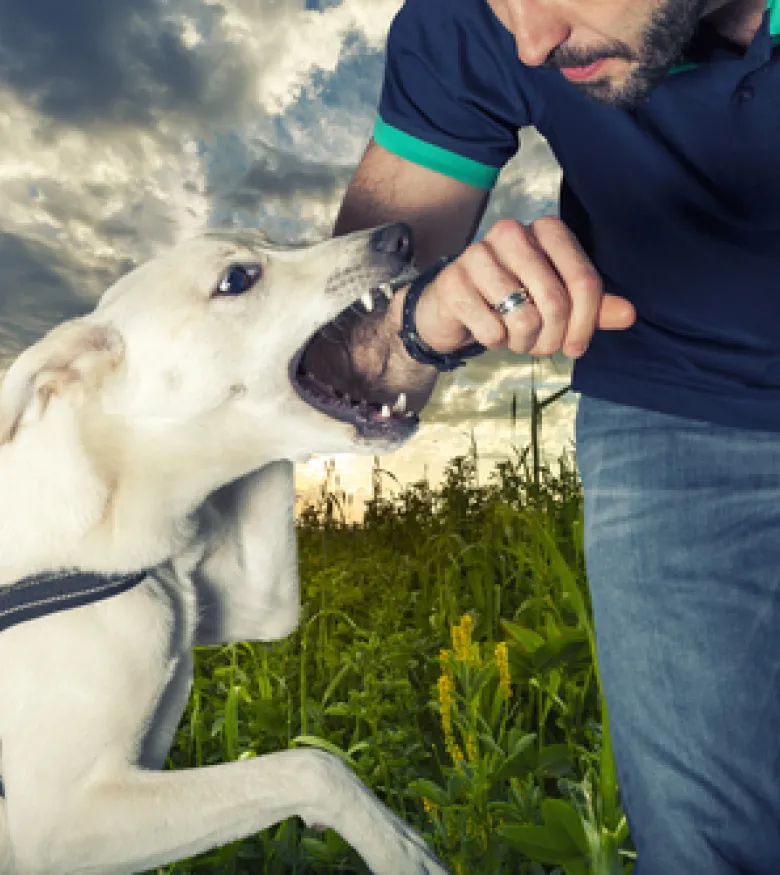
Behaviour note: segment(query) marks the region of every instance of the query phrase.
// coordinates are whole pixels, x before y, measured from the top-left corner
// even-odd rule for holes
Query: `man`
[[[780,200],[780,0],[675,0],[406,0],[389,33],[386,74],[376,129],[342,204],[336,234],[400,218],[412,225],[420,265],[436,265],[389,311],[387,340],[408,363],[423,397],[430,392],[437,372],[454,364],[446,355],[473,343],[541,356],[561,350],[575,361],[572,386],[581,393],[577,419],[577,456],[585,491],[586,551],[601,666],[624,805],[638,852],[636,875],[767,875],[780,872]],[[549,217],[525,226],[509,218],[496,223],[480,242],[470,244],[500,167],[517,151],[517,130],[532,124],[546,137],[564,170],[559,219]],[[442,269],[438,258],[458,256]]]

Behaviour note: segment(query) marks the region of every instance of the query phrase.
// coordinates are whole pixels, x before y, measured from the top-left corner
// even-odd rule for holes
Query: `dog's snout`
[[[399,222],[380,228],[371,235],[370,242],[371,250],[378,253],[394,255],[410,260],[413,252],[411,228],[405,223]]]

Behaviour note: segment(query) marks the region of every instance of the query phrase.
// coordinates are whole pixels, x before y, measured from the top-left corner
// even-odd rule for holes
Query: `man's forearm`
[[[470,221],[462,214],[458,217],[450,215],[445,218],[440,209],[417,211],[410,209],[399,209],[388,204],[378,203],[367,192],[353,191],[347,193],[336,220],[332,236],[339,236],[394,221],[403,221],[412,228],[415,265],[421,270],[445,255],[451,256],[460,253],[474,238],[485,207],[480,208],[479,215]],[[447,212],[458,213],[458,205],[454,204]]]
[[[489,193],[433,172],[417,168],[371,142],[349,185],[337,217],[333,234],[338,236],[395,221],[403,221],[412,228],[415,264],[421,270],[443,256],[459,254],[474,238],[487,203]]]
[[[487,203],[489,193],[409,163],[379,147],[371,141],[343,199],[334,228],[334,237],[401,220],[411,227],[415,268],[425,269],[444,255],[458,255],[473,239]],[[427,401],[435,385],[437,373],[433,367],[419,364],[408,355],[398,334],[401,328],[403,303],[407,288],[398,290],[388,305],[387,317],[381,332],[383,346],[387,350],[396,375],[417,398],[418,403]]]

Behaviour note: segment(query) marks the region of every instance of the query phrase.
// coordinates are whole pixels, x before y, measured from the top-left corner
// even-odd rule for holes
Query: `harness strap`
[[[29,577],[5,587],[0,587],[0,633],[14,625],[64,610],[82,606],[122,593],[139,584],[149,574],[146,570],[129,575],[104,575],[76,570],[68,570],[60,572],[46,573]]]

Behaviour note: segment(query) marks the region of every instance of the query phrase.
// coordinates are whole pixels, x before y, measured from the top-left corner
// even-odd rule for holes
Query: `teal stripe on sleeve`
[[[447,176],[483,189],[492,189],[500,173],[500,169],[457,154],[413,136],[384,122],[382,118],[378,116],[373,133],[373,139],[385,149],[405,159]]]
[[[780,37],[780,0],[768,0],[767,4],[767,8],[769,12],[769,31],[775,45]]]

